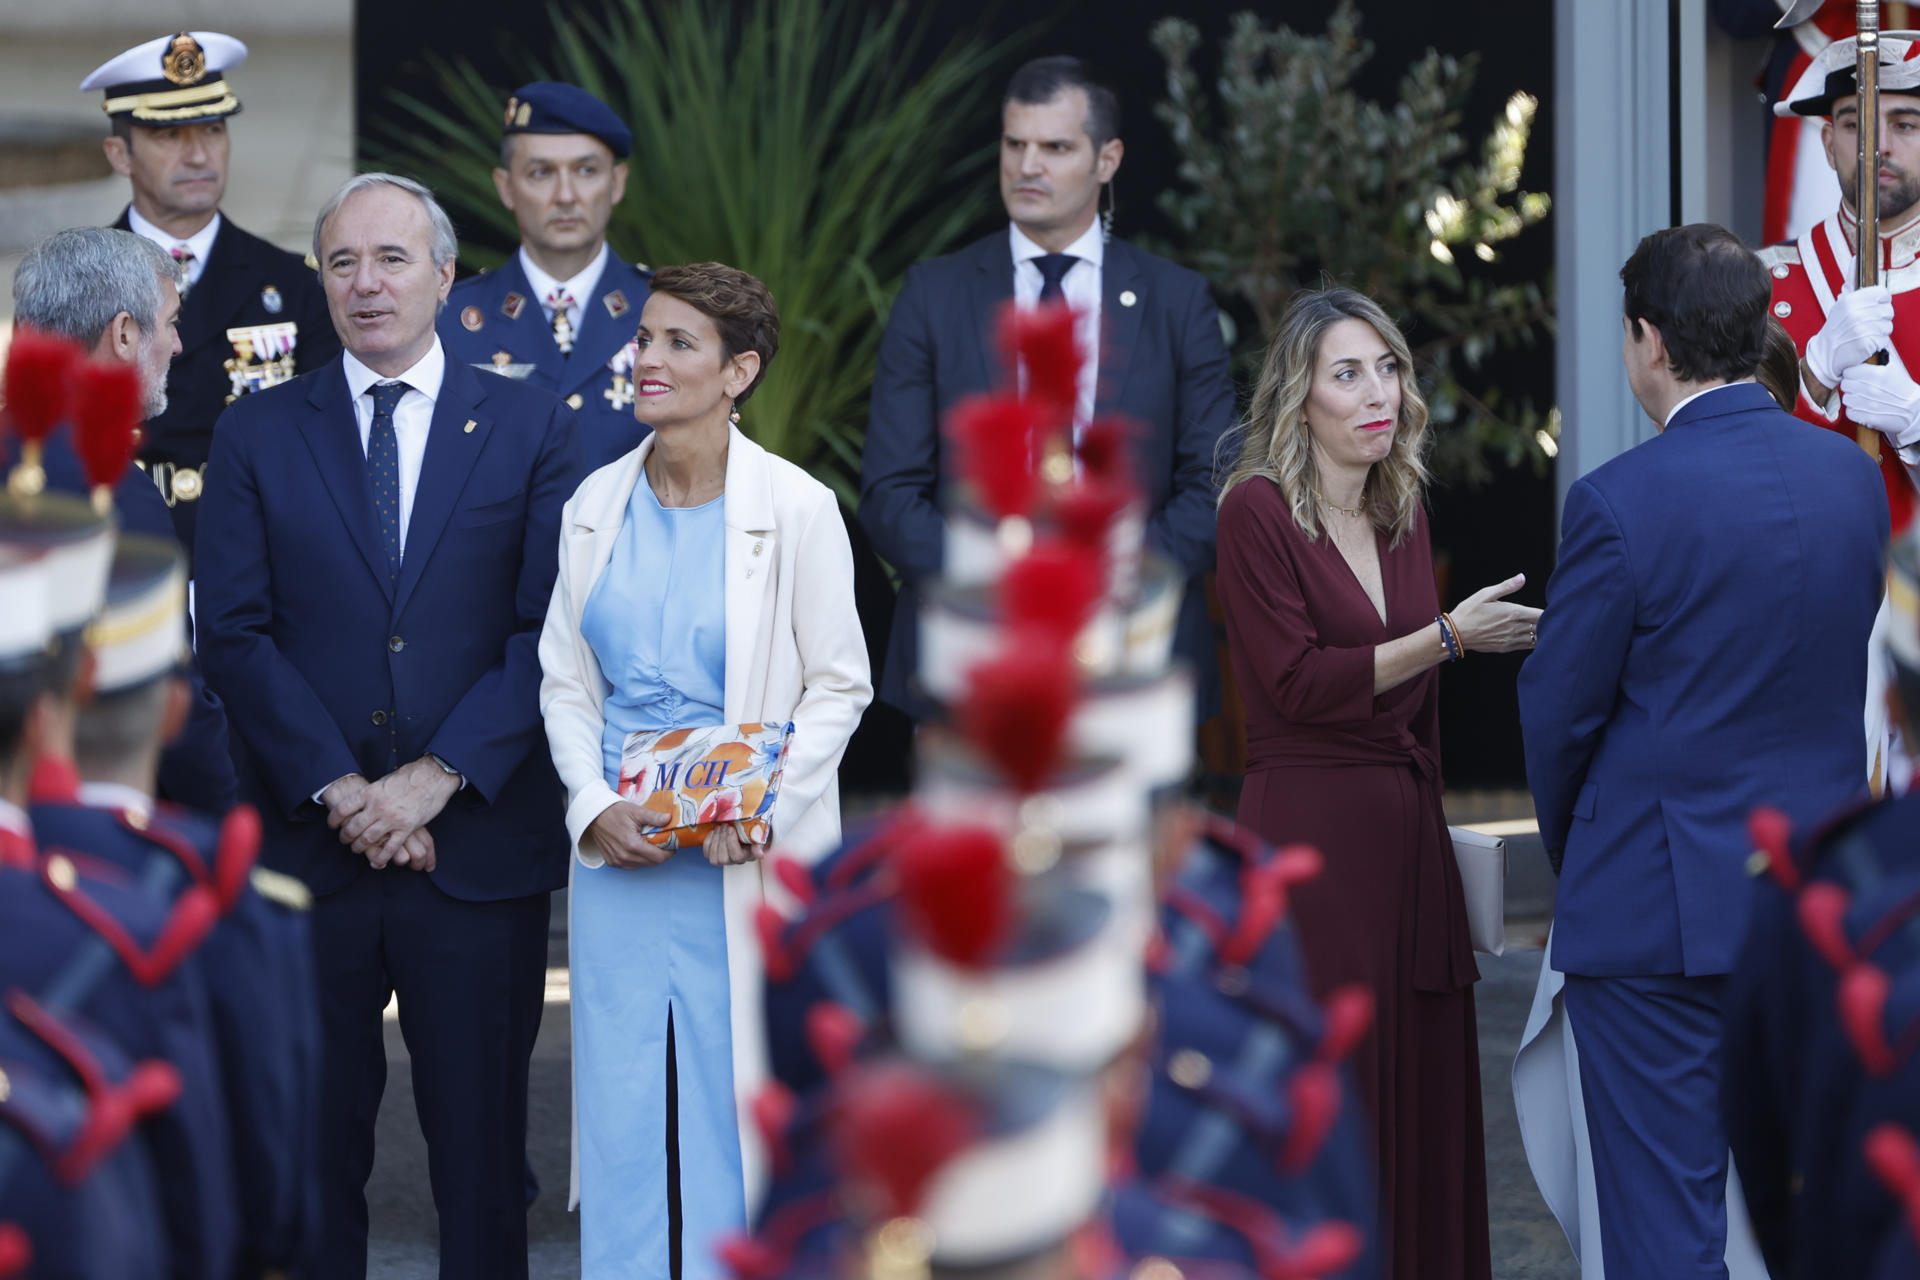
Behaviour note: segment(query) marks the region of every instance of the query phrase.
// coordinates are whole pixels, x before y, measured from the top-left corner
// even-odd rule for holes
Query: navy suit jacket
[[[580,300],[580,319],[571,353],[561,353],[517,253],[499,267],[457,283],[439,317],[437,329],[449,357],[492,372],[502,351],[511,365],[529,365],[524,381],[560,395],[578,415],[584,461],[589,472],[630,452],[650,430],[635,419],[630,364],[625,369],[626,387],[617,390],[613,365],[635,335],[650,288],[651,273],[610,254],[591,296]]]
[[[1880,598],[1889,517],[1876,469],[1851,440],[1792,419],[1756,384],[1711,390],[1683,407],[1662,433],[1576,481],[1566,498],[1561,547],[1535,649],[1521,671],[1519,690],[1528,778],[1546,848],[1565,852],[1555,911],[1554,960],[1563,971],[1590,976],[1717,975],[1732,970],[1749,908],[1747,816],[1762,802],[1782,808],[1798,822],[1811,822],[1859,793],[1867,777],[1863,725],[1869,636]]]
[[[953,478],[943,450],[942,417],[960,399],[1001,386],[1007,378],[993,336],[999,308],[1014,297],[1014,264],[1007,231],[1001,230],[954,254],[919,263],[910,270],[890,315],[878,356],[862,462],[859,516],[878,553],[898,570],[902,580],[879,694],[898,708],[921,710],[911,691],[917,664],[917,590],[943,569],[945,508]],[[1101,315],[1103,335],[1095,413],[1129,417],[1142,428],[1135,442],[1136,474],[1149,500],[1148,547],[1174,560],[1191,581],[1214,568],[1215,556],[1214,447],[1235,418],[1234,390],[1216,308],[1202,276],[1121,241],[1109,240],[1104,249]],[[1190,581],[1176,639],[1176,651],[1192,665],[1203,688],[1211,687],[1216,660],[1202,592]]]
[[[390,583],[363,453],[341,361],[235,403],[219,422],[200,521],[198,604],[201,663],[248,752],[241,771],[242,795],[262,810],[264,863],[304,879],[318,895],[339,891],[371,868],[339,842],[311,795],[349,773],[376,779],[430,752],[462,772],[468,784],[429,825],[439,857],[434,882],[454,898],[491,901],[552,890],[566,881],[565,797],[548,755],[538,708],[538,639],[555,577],[561,508],[583,476],[574,416],[552,393],[472,370],[450,357],[433,415],[397,582]]]

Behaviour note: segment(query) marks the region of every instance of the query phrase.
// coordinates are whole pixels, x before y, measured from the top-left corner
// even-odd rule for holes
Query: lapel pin
[[[484,324],[482,311],[476,306],[469,305],[462,310],[460,317],[463,327],[469,331],[478,331]]]
[[[502,303],[501,310],[507,319],[516,321],[524,306],[526,299],[517,292],[509,292],[505,297]]]
[[[268,284],[261,290],[260,299],[261,303],[265,310],[272,314],[277,315],[283,310],[284,302],[281,294],[274,285]]]
[[[1124,307],[1132,307],[1137,303],[1138,299],[1137,295],[1131,290],[1127,290],[1120,293],[1118,297],[1120,304]]]
[[[603,298],[603,303],[611,318],[617,319],[626,313],[629,308],[629,304],[623,291],[616,289]]]
[[[464,423],[463,432],[470,435],[475,429],[477,424],[475,420],[469,419]]]

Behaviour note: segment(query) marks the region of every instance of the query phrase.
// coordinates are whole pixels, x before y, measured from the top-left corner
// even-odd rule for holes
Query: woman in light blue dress
[[[744,841],[735,825],[720,827],[699,850],[663,851],[643,836],[673,819],[616,795],[624,742],[635,732],[791,719],[795,732],[773,817],[773,840],[804,857],[832,846],[839,832],[834,770],[870,693],[864,646],[852,604],[852,562],[834,498],[819,482],[760,449],[731,425],[777,348],[778,319],[764,285],[731,268],[708,264],[659,271],[641,318],[634,372],[637,417],[655,430],[638,449],[588,477],[563,514],[559,577],[541,641],[542,707],[557,769],[568,790],[568,827],[577,845],[570,900],[576,1180],[584,1275],[592,1280],[720,1280],[717,1242],[744,1228],[762,1162],[756,1139],[739,1121],[765,1073],[758,1003],[759,958],[751,927],[764,848]]]

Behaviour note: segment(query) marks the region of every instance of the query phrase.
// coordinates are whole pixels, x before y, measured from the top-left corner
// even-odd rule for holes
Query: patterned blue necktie
[[[1064,276],[1079,259],[1073,255],[1055,253],[1041,256],[1033,260],[1041,274],[1043,282],[1038,299],[1040,304],[1066,302],[1062,283]]]
[[[369,390],[374,408],[367,449],[368,470],[376,515],[389,561],[390,582],[397,578],[401,562],[400,485],[397,439],[393,421],[394,410],[409,388],[405,382],[377,382]]]

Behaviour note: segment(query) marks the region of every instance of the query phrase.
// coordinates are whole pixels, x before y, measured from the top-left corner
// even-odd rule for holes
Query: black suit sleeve
[[[944,523],[936,500],[940,462],[940,432],[934,356],[935,344],[929,317],[925,271],[910,270],[890,315],[879,349],[870,401],[870,415],[862,456],[859,517],[877,552],[913,584],[933,577],[941,571],[944,547]]]
[[[1234,423],[1235,396],[1228,353],[1221,332],[1217,309],[1201,279],[1189,276],[1190,289],[1173,317],[1172,346],[1175,363],[1175,469],[1168,500],[1148,518],[1147,539],[1150,548],[1175,560],[1190,578],[1210,571],[1215,562],[1216,489],[1213,477],[1217,444]]]

